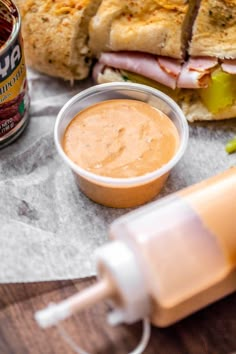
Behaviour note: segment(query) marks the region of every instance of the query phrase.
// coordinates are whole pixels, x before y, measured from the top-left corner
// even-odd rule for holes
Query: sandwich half
[[[152,0],[142,1],[103,0],[96,15],[92,19],[90,25],[90,48],[99,59],[94,69],[93,76],[99,83],[115,81],[129,81],[141,83],[152,86],[168,94],[180,104],[189,121],[231,118],[236,116],[236,0],[197,0],[193,1],[177,0]]]
[[[192,90],[181,97],[181,105],[188,118],[192,121],[202,119],[207,120],[232,118],[236,118],[236,0],[201,0],[199,10],[192,29],[192,36],[188,51],[189,55],[204,61],[208,58],[215,59],[217,64],[210,72],[210,76],[207,86],[198,90]]]
[[[15,0],[18,6],[22,17],[22,32],[24,40],[24,46],[26,61],[29,66],[43,73],[68,80],[84,79],[88,76],[92,61],[91,56],[91,52],[88,46],[88,28],[90,19],[96,12],[101,0]]]

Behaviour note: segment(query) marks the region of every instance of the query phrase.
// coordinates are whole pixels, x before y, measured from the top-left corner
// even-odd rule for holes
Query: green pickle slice
[[[225,149],[228,154],[230,154],[236,152],[236,137],[234,138],[227,143]]]
[[[126,81],[130,81],[136,83],[143,84],[152,87],[161,91],[176,100],[179,92],[179,88],[174,90],[163,85],[155,81],[138,74],[132,73],[128,71],[124,70],[119,71],[121,72],[122,78]]]
[[[219,68],[212,73],[211,77],[211,81],[208,87],[198,90],[200,96],[203,102],[210,112],[214,114],[218,113],[220,111],[228,106],[232,105],[236,98],[236,75],[232,75],[224,72]]]

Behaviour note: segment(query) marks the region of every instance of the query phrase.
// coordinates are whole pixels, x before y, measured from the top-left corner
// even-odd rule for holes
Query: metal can
[[[29,117],[29,99],[26,72],[26,68],[24,59],[23,44],[21,33],[21,20],[19,12],[13,1],[9,0],[0,0],[0,148],[1,148],[9,144],[19,136],[27,125]]]

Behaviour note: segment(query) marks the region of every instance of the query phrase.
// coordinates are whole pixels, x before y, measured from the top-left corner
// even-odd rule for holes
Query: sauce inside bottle
[[[122,217],[113,223],[111,227],[111,236],[116,239],[118,238],[132,243],[134,248],[139,255],[145,270],[146,283],[154,303],[152,314],[152,322],[159,326],[165,326],[171,324],[211,302],[236,289],[236,224],[235,220],[236,180],[236,168],[232,168],[222,174],[195,185],[164,199],[158,203],[152,203],[144,208]]]
[[[158,202],[152,203],[117,219],[110,227],[110,235],[114,240],[110,243],[101,247],[97,254],[97,267],[100,278],[99,282],[94,286],[56,306],[55,312],[51,313],[46,310],[39,314],[38,320],[45,327],[57,322],[59,314],[63,319],[80,309],[90,305],[107,297],[113,300],[115,310],[111,313],[113,323],[133,323],[139,319],[149,317],[154,325],[162,327],[168,326],[236,290],[236,225],[235,218],[236,182],[236,166],[217,176],[165,198]]]

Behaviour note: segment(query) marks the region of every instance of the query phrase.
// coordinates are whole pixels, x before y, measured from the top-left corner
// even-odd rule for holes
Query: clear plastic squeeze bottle
[[[100,280],[94,286],[75,295],[59,304],[37,313],[36,317],[41,326],[46,327],[52,325],[78,311],[98,301],[106,298],[110,299],[114,309],[109,315],[109,321],[115,325],[122,322],[131,323],[148,316],[154,325],[163,327],[171,324],[236,290],[236,166],[221,174],[148,205],[119,218],[110,225],[110,234],[113,241],[99,249],[97,253],[97,268]]]

